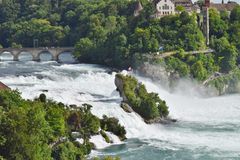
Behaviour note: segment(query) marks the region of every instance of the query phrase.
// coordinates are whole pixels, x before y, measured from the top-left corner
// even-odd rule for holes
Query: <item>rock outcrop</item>
[[[165,69],[164,65],[155,65],[147,63],[145,63],[141,65],[138,69],[139,73],[147,77],[149,77],[156,81],[157,81],[161,83],[161,85],[168,87],[170,84],[169,85],[171,73],[167,72],[166,67]]]
[[[144,120],[145,122],[149,124],[154,123],[162,123],[167,124],[171,122],[175,122],[177,121],[168,117],[169,110],[168,112],[168,107],[165,101],[160,99],[160,98],[157,93],[148,93],[146,89],[144,84],[140,83],[137,79],[131,76],[127,75],[125,76],[121,74],[117,74],[115,77],[115,84],[123,100],[121,104],[121,107],[125,112],[130,113],[135,112],[139,114]]]
[[[122,102],[121,104],[121,108],[126,112],[128,113],[132,113],[133,111],[132,107],[127,104],[128,103]]]
[[[172,123],[177,122],[177,119],[173,119],[169,117],[165,118],[157,118],[149,120],[145,120],[144,119],[145,123],[149,124],[158,123],[164,124],[168,124]]]
[[[128,100],[124,92],[124,83],[122,79],[117,76],[115,76],[115,84],[117,88],[118,93],[119,91],[120,97],[124,98],[123,99],[123,102],[127,103],[128,101]]]

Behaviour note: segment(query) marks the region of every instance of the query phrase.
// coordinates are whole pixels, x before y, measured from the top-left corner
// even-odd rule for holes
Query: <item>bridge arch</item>
[[[46,49],[44,50],[43,50],[37,53],[37,57],[34,57],[36,58],[32,60],[41,61],[49,61],[53,60],[53,56],[52,52]]]
[[[22,50],[18,52],[17,59],[20,61],[32,61],[33,59],[33,54],[27,50]]]
[[[6,49],[7,50],[2,50],[0,53],[0,61],[5,60],[10,61],[14,60],[14,56],[15,57],[13,53],[13,52]],[[2,56],[7,56],[5,55],[9,55],[12,57],[6,58],[8,57],[3,58]]]
[[[57,54],[57,61],[61,63],[75,63],[76,61],[76,60],[73,54],[72,55],[72,50],[64,50],[62,51]]]

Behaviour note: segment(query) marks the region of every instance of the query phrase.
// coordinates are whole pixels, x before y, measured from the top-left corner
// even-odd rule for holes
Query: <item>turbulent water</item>
[[[60,60],[64,63],[58,63],[50,61],[50,55],[41,55],[42,62],[32,62],[30,55],[26,54],[21,56],[19,62],[8,61],[12,58],[8,54],[1,56],[0,69],[0,80],[9,86],[13,89],[17,89],[22,92],[22,96],[27,99],[32,99],[44,92],[49,98],[69,104],[76,104],[89,103],[94,106],[91,112],[100,117],[104,114],[118,118],[121,124],[126,127],[128,140],[123,143],[94,151],[90,156],[108,155],[119,156],[124,160],[159,160],[163,159],[170,160],[192,160],[196,159],[211,160],[240,159],[240,95],[235,95],[211,98],[201,98],[188,93],[189,88],[182,88],[176,93],[170,93],[166,91],[156,82],[152,82],[148,79],[138,77],[138,79],[144,83],[149,91],[153,91],[159,93],[160,97],[166,100],[170,110],[170,116],[179,120],[177,123],[168,125],[154,124],[156,125],[146,125],[143,121],[137,114],[124,112],[119,106],[121,99],[115,89],[114,80],[115,73],[110,73],[109,69],[95,65],[83,64],[72,64],[68,62],[74,62],[70,55],[61,55]],[[97,137],[95,137],[97,145],[101,148],[107,145],[99,143]]]

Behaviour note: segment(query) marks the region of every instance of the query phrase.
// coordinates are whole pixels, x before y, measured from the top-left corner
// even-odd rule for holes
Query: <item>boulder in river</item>
[[[115,84],[120,94],[120,95],[123,99],[121,106],[126,112],[130,113],[133,111],[137,113],[144,119],[146,123],[159,123],[167,118],[169,113],[168,108],[168,107],[165,101],[161,99],[157,93],[150,92],[150,94],[146,89],[145,85],[138,81],[135,77],[128,75],[116,74],[115,79]]]
[[[126,112],[128,113],[132,113],[133,111],[132,107],[130,106],[126,103],[122,102],[121,104],[121,108]]]

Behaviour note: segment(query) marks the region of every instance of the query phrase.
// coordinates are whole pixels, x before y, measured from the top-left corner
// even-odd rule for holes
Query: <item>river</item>
[[[128,140],[120,144],[113,145],[106,148],[93,151],[90,156],[98,156],[107,155],[118,156],[125,160],[223,160],[228,159],[234,160],[240,159],[240,94],[217,97],[202,98],[193,94],[188,92],[191,85],[186,85],[186,88],[182,88],[176,93],[170,93],[162,88],[158,83],[142,77],[137,76],[140,81],[144,83],[149,91],[153,91],[159,93],[160,97],[166,101],[169,107],[171,117],[178,119],[177,123],[166,125],[156,124],[147,126],[137,114],[124,112],[119,106],[121,100],[114,84],[114,79],[115,73],[111,73],[108,68],[96,65],[84,64],[75,64],[73,58],[68,54],[64,54],[60,56],[61,63],[50,61],[51,57],[47,54],[41,55],[42,62],[32,62],[30,54],[23,54],[18,62],[9,61],[12,57],[8,54],[1,55],[0,70],[0,81],[6,84],[13,89],[18,89],[26,99],[33,99],[43,92],[50,98],[68,104],[76,104],[89,103],[94,106],[92,112],[100,118],[103,114],[113,116],[119,119],[120,123],[126,127]],[[101,148],[101,144],[97,145]]]

